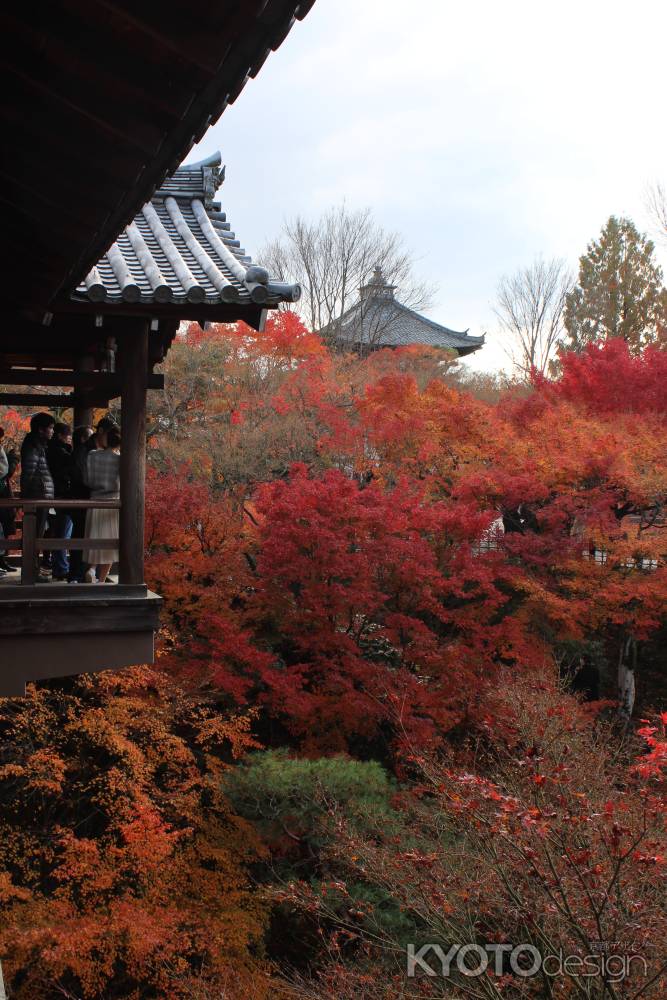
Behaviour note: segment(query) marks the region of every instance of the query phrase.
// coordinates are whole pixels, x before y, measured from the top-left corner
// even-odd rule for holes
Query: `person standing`
[[[51,414],[41,412],[32,416],[30,423],[30,430],[24,439],[21,449],[21,469],[20,484],[21,498],[26,499],[54,499],[54,485],[47,459],[47,447],[53,436],[56,421]]]
[[[72,499],[72,484],[74,469],[71,428],[67,423],[57,422],[54,427],[54,435],[47,448],[47,459],[54,484],[55,500]],[[70,510],[57,507],[52,532],[54,538],[70,539],[72,535],[73,523]],[[52,561],[52,580],[57,581],[64,581],[68,579],[69,571],[68,549],[53,550]]]
[[[8,477],[9,471],[9,462],[2,443],[4,436],[4,428],[0,427],[0,484]]]
[[[94,432],[89,438],[87,442],[87,447],[89,451],[100,449],[105,449],[107,446],[106,436],[109,430],[113,429],[118,430],[118,425],[111,415],[107,414],[98,421]]]
[[[8,455],[3,447],[4,429],[0,426],[0,499],[9,499],[12,495],[11,484],[10,480],[17,463],[16,453],[11,450]],[[15,531],[15,509],[2,507],[0,511],[0,539],[10,537]],[[8,561],[5,550],[0,550],[0,577],[16,571],[15,567]]]
[[[3,498],[2,485],[8,477],[9,466],[6,454],[0,443],[0,497]],[[9,568],[9,564],[5,558],[5,549],[0,552],[0,579],[7,575]],[[5,535],[2,520],[0,520],[0,540],[4,539]],[[4,437],[4,430],[0,427],[0,434]]]
[[[30,422],[30,430],[23,442],[21,449],[21,464],[20,489],[22,500],[54,500],[54,485],[47,459],[47,447],[53,436],[56,421],[50,413],[41,412],[33,415]],[[44,536],[48,518],[47,509],[39,509],[37,519],[37,538]],[[40,573],[40,580],[49,579]]]
[[[91,500],[98,499],[102,500],[120,499],[120,451],[121,437],[118,427],[114,426],[106,431],[106,448],[92,451],[88,454],[87,471],[87,482],[91,492]],[[119,538],[119,509],[103,509],[93,508],[87,511],[86,522],[86,537],[115,539]],[[84,576],[87,583],[105,583],[112,565],[119,557],[118,547],[114,550],[100,549],[92,549],[88,554],[89,568]]]

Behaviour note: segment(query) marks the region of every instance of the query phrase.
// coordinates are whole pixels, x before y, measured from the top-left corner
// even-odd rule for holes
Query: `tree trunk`
[[[635,700],[635,673],[637,662],[637,641],[629,634],[622,642],[619,652],[618,674],[619,712],[622,717],[629,720],[633,712]]]

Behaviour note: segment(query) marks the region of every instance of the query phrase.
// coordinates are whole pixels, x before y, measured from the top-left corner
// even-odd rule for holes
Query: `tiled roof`
[[[361,290],[360,300],[342,315],[336,325],[336,338],[349,346],[394,347],[418,344],[456,350],[460,356],[472,353],[482,347],[486,336],[474,336],[465,331],[454,331],[423,316],[397,301],[393,295],[394,287],[385,283],[380,271],[376,270],[374,276]]]
[[[484,335],[474,336],[464,332],[454,331],[419,314],[394,300],[383,302],[375,301],[363,305],[357,304],[342,317],[339,337],[347,342],[378,347],[393,347],[417,344],[457,350],[462,355],[477,350],[484,344]]]
[[[266,306],[298,301],[301,293],[300,286],[271,280],[266,269],[253,264],[241,246],[214,197],[224,178],[220,153],[202,161],[182,166],[164,182],[76,289],[73,299],[110,303],[191,303],[196,304],[245,303]]]

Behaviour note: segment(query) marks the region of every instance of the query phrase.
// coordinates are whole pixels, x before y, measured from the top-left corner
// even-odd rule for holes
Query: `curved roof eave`
[[[274,308],[280,304],[297,302],[301,294],[300,285],[273,280],[266,269],[253,263],[240,243],[214,197],[224,178],[221,155],[217,153],[196,163],[184,164],[168,177],[78,285],[70,300],[80,304],[96,304],[113,312],[122,307],[154,307],[156,315],[162,313],[172,315],[180,309],[184,318],[195,307],[205,315],[213,307],[225,306]]]

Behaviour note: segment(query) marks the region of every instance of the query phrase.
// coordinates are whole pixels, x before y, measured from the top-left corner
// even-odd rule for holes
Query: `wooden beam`
[[[9,499],[0,499],[0,509],[7,508],[48,509],[52,507],[56,509],[77,509],[81,510],[94,509],[120,509],[120,500],[85,500],[65,499],[52,500],[22,499],[18,497],[13,497]]]
[[[163,24],[163,18],[158,24],[155,18],[141,18],[122,4],[111,0],[98,0],[97,5],[123,19],[130,28],[129,37],[143,35],[171,54],[172,61],[186,60],[202,72],[209,78],[215,76],[226,53],[222,47],[211,51],[210,40],[202,29],[200,34],[194,35],[191,24],[184,15],[184,11],[171,10],[172,19],[177,16],[182,20],[179,26],[170,24],[171,31],[160,30]],[[246,18],[254,16],[255,11],[247,11],[247,3],[242,10]],[[86,16],[91,17],[91,5],[86,5]],[[229,18],[229,22],[233,24],[233,19]]]
[[[112,303],[106,302],[98,303],[85,300],[78,301],[59,299],[54,301],[51,307],[56,315],[64,317],[70,315],[93,315],[104,313],[105,319],[113,317],[126,318],[145,316],[150,319],[185,321],[192,320],[202,323],[208,322],[219,323],[234,323],[241,320],[258,330],[265,308],[278,309],[273,305],[267,307],[253,303],[193,303],[189,302],[169,303],[144,302],[130,303],[120,301]],[[115,330],[115,335],[119,336],[120,330]]]
[[[35,602],[61,608],[69,607],[74,602],[77,606],[82,600],[86,605],[95,604],[106,606],[110,603],[126,603],[128,599],[134,602],[149,597],[161,603],[161,599],[147,590],[147,586],[123,587],[118,584],[103,586],[95,584],[78,586],[74,588],[66,583],[54,582],[47,584],[36,584],[30,588],[21,587],[18,580],[5,580],[0,588],[0,614],[7,608],[15,614],[26,608],[26,602],[31,602],[31,608],[35,606]]]
[[[72,377],[72,373],[65,371],[52,372],[35,369],[0,369],[0,385],[34,386],[38,385],[51,386],[65,386],[69,384],[74,385],[74,381],[68,381]]]
[[[118,539],[95,539],[91,538],[77,539],[40,538],[37,543],[37,548],[42,551],[79,550],[87,551],[91,549],[110,550],[117,550],[119,544]],[[0,551],[17,550],[22,550],[22,540],[19,538],[0,539]]]
[[[83,585],[62,590],[56,584],[44,585],[37,584],[30,587],[12,586],[10,594],[7,584],[0,586],[0,634],[3,647],[8,636],[52,635],[56,634],[77,633],[87,634],[102,631],[117,632],[132,631],[138,628],[152,630],[159,626],[160,599],[144,590],[137,596],[125,596],[127,589],[116,585]],[[9,666],[12,660],[8,657],[2,664]],[[98,651],[98,659],[104,664],[104,655],[100,656]],[[76,664],[70,664],[70,670],[76,670]]]
[[[14,393],[6,393],[0,392],[0,405],[17,406],[29,406],[39,408],[65,407],[70,408],[76,405],[74,396],[65,394]]]
[[[59,114],[59,106],[63,106],[78,115],[93,129],[103,133],[122,144],[130,145],[146,156],[151,157],[155,155],[162,133],[149,121],[144,121],[142,130],[138,125],[129,129],[127,124],[118,124],[107,119],[92,107],[87,106],[86,92],[80,88],[74,93],[66,93],[61,88],[72,83],[66,75],[56,84],[53,79],[39,79],[40,62],[29,68],[10,65],[5,61],[3,65],[3,71],[13,76],[24,88],[38,96],[37,100],[46,103],[48,107],[55,105],[54,112],[55,117]]]
[[[118,539],[100,538],[71,539],[41,538],[37,544],[38,548],[44,551],[73,550],[82,550],[87,551],[91,549],[110,550],[110,551],[117,550],[119,545]]]
[[[134,104],[135,108],[147,106],[157,122],[156,112],[161,112],[171,119],[180,120],[187,105],[163,85],[163,80],[150,78],[142,58],[124,58],[122,80],[118,73],[119,57],[117,44],[100,44],[100,36],[90,18],[90,3],[86,6],[69,2],[58,5],[57,11],[50,5],[40,4],[39,16],[27,19],[24,13],[8,7],[0,11],[0,29],[22,48],[20,54],[25,61],[25,50],[32,50],[36,59],[44,52],[43,39],[48,36],[49,42],[46,54],[50,68],[59,75],[69,74],[83,86],[88,82],[100,96],[107,97],[118,92],[119,98]],[[139,57],[145,52],[141,39],[133,40],[131,50]],[[171,60],[170,65],[175,77],[182,86],[185,71],[176,76],[176,68]],[[93,158],[98,151],[90,149],[91,162],[96,162]],[[105,33],[105,42],[111,41],[108,29]]]
[[[73,422],[75,427],[88,426],[93,426],[93,422],[94,416],[93,407],[88,399],[84,400],[83,395],[80,394],[76,403],[73,416]],[[90,355],[83,355],[77,360],[76,367],[77,374],[91,371],[94,367],[94,358]]]
[[[119,345],[119,360],[121,367],[121,408],[122,432],[120,474],[120,538],[119,583],[126,585],[142,584],[144,580],[144,524],[145,502],[146,428],[146,373],[148,361],[149,321],[138,321],[136,329],[129,331],[123,336]]]
[[[71,386],[77,388],[84,388],[107,393],[109,399],[121,393],[121,379],[118,373],[87,371],[23,369],[12,369],[0,369],[0,385],[61,386]],[[164,389],[164,375],[152,373],[145,376],[145,389]]]
[[[36,546],[37,537],[37,515],[36,508],[25,506],[23,515],[22,540],[21,584],[25,586],[36,584],[38,550]]]

